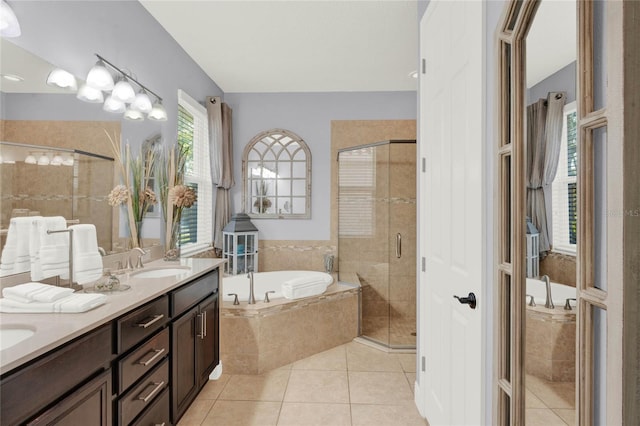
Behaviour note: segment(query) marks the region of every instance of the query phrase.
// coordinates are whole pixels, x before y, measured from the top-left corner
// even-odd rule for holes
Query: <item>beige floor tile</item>
[[[352,422],[352,426],[368,426],[372,425],[381,426],[423,426],[427,425],[426,421],[422,418],[413,404],[393,405],[373,405],[351,404]]]
[[[390,354],[368,346],[354,342],[346,344],[347,362],[348,371],[385,371],[402,372],[403,370],[396,354]]]
[[[576,425],[576,413],[575,409],[553,409],[554,413],[560,417],[566,424],[572,426]]]
[[[301,402],[334,403],[349,403],[349,385],[346,371],[327,371],[305,370],[293,370],[291,373],[284,399],[285,402]]]
[[[547,382],[543,380],[539,380],[535,381],[531,380],[527,380],[527,388],[549,408],[575,408],[575,387],[574,383],[551,382]]]
[[[282,406],[277,426],[351,426],[350,404],[303,403],[296,403],[284,402]]]
[[[220,378],[216,380],[209,380],[202,389],[196,398],[199,399],[214,400],[218,398],[220,394],[228,382],[231,376],[227,374],[222,374]]]
[[[202,424],[204,426],[273,426],[277,425],[278,416],[280,411],[281,403],[277,402],[251,401],[226,401],[218,400],[210,411]]]
[[[547,407],[539,398],[535,396],[535,394],[528,389],[527,388],[525,399],[526,397],[525,403],[525,407],[528,408],[547,408]]]
[[[328,350],[309,357],[298,361],[294,363],[292,368],[295,370],[333,370],[346,371],[347,367],[346,356],[346,350],[344,345],[342,345]]]
[[[205,399],[199,400],[197,399],[192,403],[178,423],[178,426],[200,426],[204,420],[214,404],[215,400],[209,400]]]
[[[291,370],[275,370],[261,375],[232,375],[226,385],[218,399],[225,400],[260,401],[282,401]]]
[[[549,409],[525,409],[525,422],[527,426],[566,426],[566,423],[551,410]]]
[[[386,372],[357,372],[349,371],[349,383],[350,399],[351,403],[368,404],[402,404],[413,401],[413,395],[404,373]]]
[[[406,373],[405,374],[405,378],[406,377],[409,384],[409,386],[413,394],[415,388],[416,374],[415,372],[408,372]]]
[[[396,355],[403,369],[403,371],[407,372],[411,372],[415,373],[416,371],[416,354],[398,354]]]

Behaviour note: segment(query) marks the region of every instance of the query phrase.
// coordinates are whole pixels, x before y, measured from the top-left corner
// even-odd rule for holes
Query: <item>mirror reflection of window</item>
[[[310,190],[311,154],[305,142],[298,136],[292,132],[282,129],[273,129],[256,135],[246,147],[243,155],[244,185],[243,193],[245,210],[252,218],[310,218]]]

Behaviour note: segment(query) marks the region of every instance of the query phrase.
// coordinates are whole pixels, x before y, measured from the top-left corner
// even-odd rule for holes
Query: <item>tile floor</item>
[[[356,342],[351,342],[261,375],[223,375],[218,381],[209,381],[180,421],[178,426],[212,425],[221,426],[276,426],[358,426],[362,425],[391,426],[424,426],[428,423],[420,417],[413,400],[413,384],[415,380],[415,354],[389,354]]]
[[[527,426],[564,426],[576,424],[575,405],[575,382],[550,382],[532,375],[526,374],[526,387],[525,418]]]

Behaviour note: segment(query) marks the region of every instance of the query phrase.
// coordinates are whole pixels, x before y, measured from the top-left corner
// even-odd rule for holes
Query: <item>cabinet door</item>
[[[111,369],[107,371],[85,385],[30,422],[29,425],[64,425],[75,426],[79,425],[88,426],[107,426],[111,425],[112,406],[111,401]]]
[[[196,370],[196,346],[195,344],[197,331],[196,326],[197,321],[198,307],[195,307],[173,322],[171,326],[172,338],[172,418],[175,423],[180,417],[189,405],[192,396],[196,391],[197,387],[198,377]]]
[[[197,352],[197,368],[199,379],[199,388],[208,380],[208,376],[218,363],[219,354],[218,345],[218,294],[216,293],[203,301],[199,306],[200,310],[197,321],[201,323],[196,340]]]

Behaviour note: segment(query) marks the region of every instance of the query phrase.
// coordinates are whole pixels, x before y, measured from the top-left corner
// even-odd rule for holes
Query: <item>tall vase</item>
[[[143,221],[136,221],[135,223],[137,234],[137,241],[138,247],[142,248],[143,247],[142,242],[143,242],[142,235],[142,229]]]
[[[171,231],[171,235],[169,241],[167,241],[164,259],[166,261],[174,261],[180,259],[180,250],[177,243],[178,243],[180,224],[179,222],[173,224]]]

